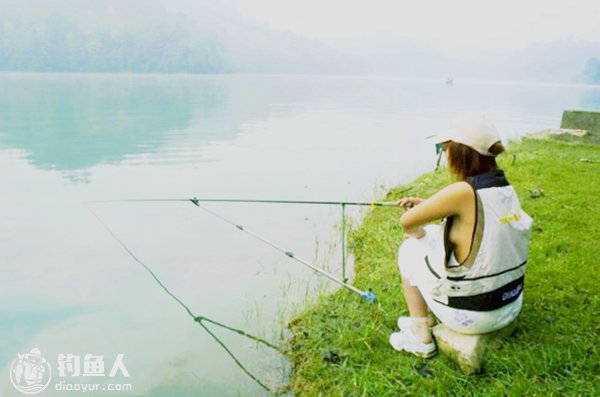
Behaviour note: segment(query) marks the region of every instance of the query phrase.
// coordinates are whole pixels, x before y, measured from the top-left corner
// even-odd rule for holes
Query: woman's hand
[[[414,207],[414,206],[419,204],[424,201],[424,199],[416,197],[403,197],[403,198],[397,201],[396,204],[398,206],[407,209]]]
[[[460,216],[461,212],[473,211],[472,207],[466,210],[464,203],[469,200],[473,201],[475,196],[473,189],[467,182],[458,182],[450,185],[437,192],[426,200],[418,198],[406,197],[396,203],[406,208],[410,204],[417,206],[404,212],[400,218],[400,222],[408,237],[415,237],[419,238],[425,234],[419,229],[429,223],[437,220],[443,218],[456,215]]]
[[[395,203],[397,206],[402,207],[408,210],[409,209],[423,202],[424,199],[416,197],[404,197]],[[425,236],[425,230],[421,227],[415,227],[417,228],[405,229],[403,237],[406,239],[409,238],[415,238],[419,239]]]

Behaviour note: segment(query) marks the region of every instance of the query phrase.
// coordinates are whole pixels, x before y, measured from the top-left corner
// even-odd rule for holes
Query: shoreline
[[[445,84],[445,76],[419,76],[397,75],[362,74],[295,73],[275,73],[241,72],[205,73],[175,72],[98,71],[22,71],[0,70],[0,76],[21,77],[63,76],[68,75],[80,77],[104,77],[127,78],[137,77],[144,78],[194,78],[203,79],[228,77],[241,79],[248,78],[301,78],[353,80],[392,81],[411,83]],[[550,87],[570,89],[568,88],[600,89],[600,82],[573,81],[531,80],[524,80],[464,77],[458,76],[452,84],[503,86]]]
[[[600,287],[596,281],[600,268],[597,258],[600,252],[596,239],[600,234],[600,228],[594,220],[600,218],[599,187],[591,181],[600,180],[599,164],[579,159],[600,159],[600,146],[583,141],[538,140],[527,138],[509,144],[507,153],[499,158],[499,164],[519,194],[523,207],[535,219],[523,303],[518,334],[490,356],[488,371],[476,377],[465,375],[446,358],[440,355],[428,360],[396,352],[388,345],[387,336],[394,331],[396,318],[407,312],[401,291],[395,256],[402,232],[398,220],[398,210],[393,208],[373,208],[366,214],[357,228],[351,231],[348,241],[355,258],[355,275],[353,284],[362,289],[372,288],[380,300],[375,305],[362,301],[343,289],[320,297],[289,321],[290,338],[286,341],[286,354],[293,367],[289,388],[298,395],[354,396],[433,395],[481,394],[484,389],[488,395],[554,394],[561,391],[584,395],[600,394],[597,378],[600,371],[598,344],[599,320],[592,315],[600,311]],[[393,187],[382,200],[399,200],[402,189],[411,188],[403,194],[427,197],[452,181],[445,168],[422,175],[410,184]],[[577,211],[577,204],[586,203],[586,211]]]

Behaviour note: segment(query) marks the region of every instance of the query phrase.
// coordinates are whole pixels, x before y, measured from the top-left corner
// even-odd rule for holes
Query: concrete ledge
[[[594,136],[600,135],[600,112],[571,110],[565,110],[562,115],[561,126],[562,129],[577,129],[586,130],[590,134]]]
[[[477,373],[483,370],[488,352],[498,346],[500,341],[514,334],[517,327],[517,319],[504,328],[487,334],[483,334],[471,335],[459,333],[450,329],[443,324],[439,324],[433,328],[433,333],[439,352],[447,356],[459,366],[464,373],[469,374]]]

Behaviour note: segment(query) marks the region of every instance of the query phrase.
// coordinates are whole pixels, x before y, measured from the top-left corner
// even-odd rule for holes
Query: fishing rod
[[[364,299],[368,301],[374,302],[378,301],[376,295],[369,290],[367,291],[363,291],[348,283],[339,279],[328,272],[299,257],[292,252],[285,249],[277,245],[269,240],[239,224],[235,223],[215,212],[201,205],[199,199],[194,198],[189,200],[191,202],[199,208],[219,219],[229,224],[261,241],[285,254],[286,256],[299,262],[328,278],[338,284],[360,295]]]
[[[383,207],[381,206],[392,207],[397,206],[396,202],[380,202],[376,201],[372,202],[360,202],[338,201],[322,201],[300,200],[274,200],[252,199],[213,198],[160,198],[138,199],[97,200],[89,201],[87,202],[91,203],[132,202],[184,202],[191,201],[195,204],[201,202],[213,202],[236,203],[258,203],[281,204],[297,204],[320,205],[331,205],[354,206],[372,206]]]

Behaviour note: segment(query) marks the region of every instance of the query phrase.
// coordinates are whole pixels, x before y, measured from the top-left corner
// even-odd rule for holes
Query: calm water
[[[423,143],[423,138],[447,126],[461,111],[482,111],[497,123],[505,139],[559,125],[562,110],[570,108],[600,109],[600,90],[595,87],[458,81],[448,87],[442,81],[372,78],[264,76],[141,76],[0,74],[0,181],[2,188],[0,242],[0,367],[0,396],[16,393],[7,375],[15,355],[38,347],[52,363],[60,353],[104,355],[107,374],[117,354],[123,354],[131,378],[117,377],[111,381],[133,384],[133,392],[125,395],[181,396],[262,395],[266,392],[235,363],[233,358],[137,265],[84,206],[85,201],[102,199],[220,197],[323,200],[371,200],[385,189],[433,168],[434,150]],[[91,207],[109,226],[193,312],[280,344],[286,318],[318,291],[336,287],[258,241],[185,202],[96,204]],[[334,225],[339,219],[339,207],[212,204],[206,206],[340,275],[340,250]],[[284,383],[288,369],[285,360],[274,351],[230,331],[210,324],[206,325],[253,374],[271,388]],[[80,376],[61,379],[71,383],[110,382]],[[66,395],[49,389],[41,395]],[[60,379],[54,373],[51,387]]]

